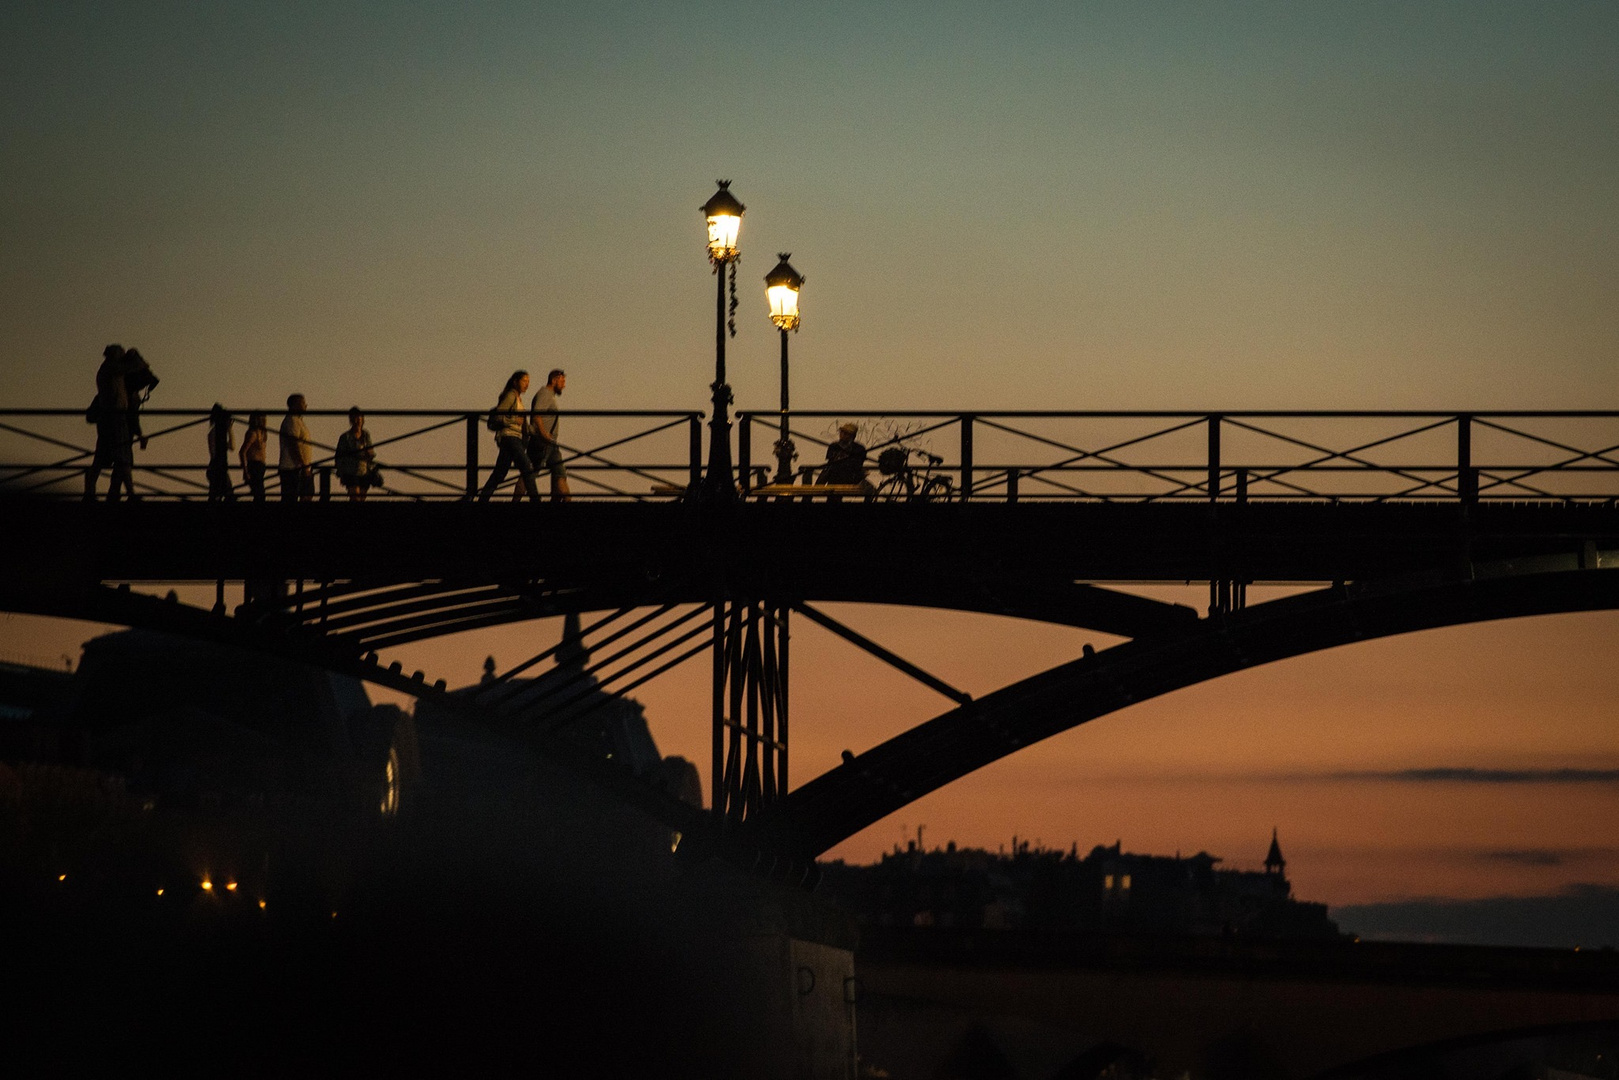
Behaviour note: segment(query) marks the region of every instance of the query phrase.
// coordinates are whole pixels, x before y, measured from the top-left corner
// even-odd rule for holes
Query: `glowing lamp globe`
[[[798,306],[799,291],[806,280],[788,262],[791,253],[779,253],[780,262],[765,277],[771,320],[780,330],[797,330],[800,320]]]
[[[735,259],[739,253],[738,240],[741,221],[745,208],[729,191],[729,180],[718,180],[719,188],[701,209],[706,218],[708,231],[708,249],[711,260],[721,263]]]

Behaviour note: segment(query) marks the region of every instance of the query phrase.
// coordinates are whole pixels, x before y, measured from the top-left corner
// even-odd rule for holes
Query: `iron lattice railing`
[[[782,479],[802,485],[816,480],[840,422],[856,422],[878,497],[911,498],[927,478],[946,477],[931,495],[976,501],[1063,500],[1100,501],[1234,501],[1549,500],[1611,501],[1619,497],[1619,412],[1484,411],[1465,413],[1392,411],[1110,412],[1041,411],[901,412],[741,412],[738,459],[742,483],[761,496],[779,494]],[[899,449],[918,483],[902,487],[875,467],[884,450]],[[783,424],[798,455],[784,474],[778,452]]]
[[[746,495],[785,497],[781,483],[814,486],[841,421],[858,423],[872,489],[879,499],[920,498],[924,480],[938,476],[925,497],[973,501],[1069,500],[1074,501],[1612,501],[1619,498],[1619,412],[1534,411],[1422,412],[1397,411],[1221,412],[982,411],[969,413],[892,411],[743,411],[735,428],[738,485]],[[677,498],[701,478],[703,415],[699,412],[583,410],[564,413],[562,452],[575,499],[633,501]],[[422,501],[459,500],[477,495],[497,455],[483,410],[374,410],[365,415],[385,484],[369,498]],[[0,409],[0,496],[79,498],[97,434],[80,410]],[[142,413],[149,447],[135,452],[135,487],[143,499],[206,499],[208,410],[151,409]],[[344,498],[334,471],[334,446],[347,424],[346,412],[323,410],[304,414],[316,450],[314,497]],[[877,467],[884,450],[901,450],[913,484],[897,485]],[[270,419],[268,484],[275,499],[278,411],[264,410]],[[797,456],[783,472],[776,448],[784,422]],[[247,497],[247,485],[233,455],[229,473],[236,498]],[[238,444],[248,411],[232,411]],[[501,486],[510,498],[517,477],[513,471]],[[828,497],[819,489],[796,497]]]
[[[574,499],[648,500],[680,493],[700,477],[702,413],[689,411],[581,410],[566,413],[560,444]],[[384,484],[368,492],[368,498],[422,501],[460,500],[476,496],[496,463],[495,435],[486,426],[487,411],[375,410],[364,415]],[[97,428],[86,424],[82,410],[0,410],[0,496],[82,497],[84,473],[93,463]],[[152,409],[141,412],[148,448],[135,450],[134,489],[143,499],[206,500],[210,410]],[[346,410],[311,410],[303,414],[314,451],[312,494],[319,500],[346,497],[335,471],[335,445],[349,423]],[[278,427],[285,411],[263,410],[269,418],[267,485],[271,499],[278,498]],[[234,497],[248,498],[248,486],[234,452],[228,467]],[[240,447],[249,410],[232,410],[234,438]],[[502,483],[500,497],[513,497],[518,474],[513,468]],[[100,485],[107,487],[109,470],[102,470]],[[541,469],[541,491],[548,485]]]

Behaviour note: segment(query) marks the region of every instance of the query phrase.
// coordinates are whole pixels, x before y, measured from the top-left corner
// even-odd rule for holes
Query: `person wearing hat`
[[[839,424],[838,439],[826,447],[826,462],[817,481],[821,484],[863,484],[866,479],[866,469],[864,463],[867,456],[867,449],[855,439],[859,426],[852,421]]]

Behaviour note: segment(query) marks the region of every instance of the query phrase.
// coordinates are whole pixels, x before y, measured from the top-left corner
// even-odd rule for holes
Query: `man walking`
[[[110,468],[111,474],[108,501],[117,501],[120,489],[126,487],[133,496],[131,437],[128,426],[128,398],[125,377],[125,351],[122,346],[113,343],[104,349],[104,358],[95,376],[96,394],[90,411],[98,433],[92,464],[85,474],[84,501],[93,501],[101,469]]]
[[[564,502],[572,498],[558,440],[559,410],[557,401],[566,386],[566,374],[561,368],[549,371],[546,384],[534,395],[531,411],[534,453],[532,457],[536,472],[543,469],[549,471],[552,502]]]
[[[306,400],[300,393],[288,396],[286,414],[279,428],[280,455],[279,460],[280,495],[283,502],[310,501],[313,496],[312,472],[313,448],[307,428],[302,418],[307,408]]]

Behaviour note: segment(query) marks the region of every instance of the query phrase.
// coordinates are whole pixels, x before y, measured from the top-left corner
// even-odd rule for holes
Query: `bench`
[[[857,484],[768,484],[747,489],[746,496],[760,498],[800,498],[806,500],[814,498],[844,498],[863,499],[873,495],[873,490],[869,486]],[[653,483],[649,489],[653,496],[682,497],[688,493],[688,486],[668,483]]]
[[[750,497],[763,498],[820,498],[845,497],[863,499],[873,492],[867,485],[855,484],[786,484],[772,483],[749,489],[747,493]]]

